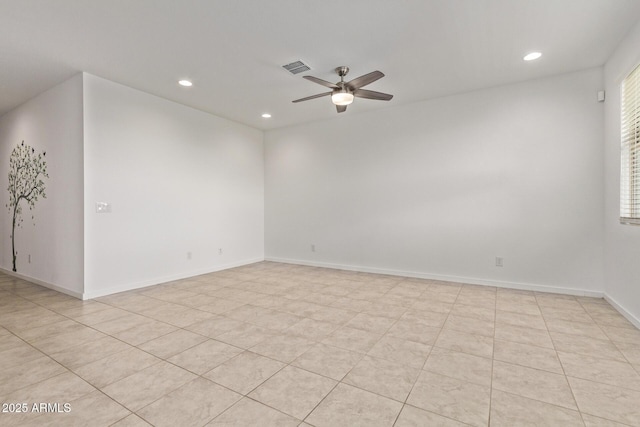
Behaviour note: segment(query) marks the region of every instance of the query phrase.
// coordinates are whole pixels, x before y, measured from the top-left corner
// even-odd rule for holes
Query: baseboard
[[[327,268],[378,274],[445,281],[532,291],[604,298],[626,318],[637,327],[640,328],[640,320],[632,314],[610,296],[602,292],[579,289],[524,283],[496,281],[466,277],[445,275],[368,267],[273,257],[255,258],[187,272],[109,288],[95,292],[85,292],[81,294],[47,282],[0,268],[3,273],[77,298],[85,300],[156,285],[168,282],[224,270],[263,261],[267,261]]]
[[[184,279],[204,274],[211,273],[254,263],[264,261],[264,257],[260,257],[216,266],[214,267],[210,267],[167,276],[160,277],[138,282],[117,286],[97,291],[90,291],[86,292],[82,295],[82,299],[87,300],[127,291],[139,289],[172,281]]]
[[[604,297],[604,292],[572,288],[560,287],[555,287],[544,285],[525,283],[499,281],[457,276],[453,276],[428,273],[386,269],[321,262],[273,257],[265,257],[265,261],[279,262],[283,263],[328,268],[378,274],[435,280],[497,287],[504,288],[551,293],[565,294],[579,296],[584,296],[600,298]]]
[[[2,268],[0,268],[1,272],[6,274],[20,279],[46,288],[51,289],[64,294],[80,299],[82,299],[83,294],[79,292],[76,292],[54,284],[50,283],[28,276]]]
[[[615,308],[615,309],[635,326],[640,329],[640,320],[624,307],[610,296],[605,293],[604,298],[607,302]]]

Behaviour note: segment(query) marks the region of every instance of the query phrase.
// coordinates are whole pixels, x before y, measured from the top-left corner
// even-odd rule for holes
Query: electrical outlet
[[[495,260],[497,268],[498,267],[503,267],[503,257],[496,256]]]
[[[187,252],[187,259],[190,260],[192,259],[192,252]]]
[[[311,244],[311,252],[316,252],[315,244]]]
[[[223,249],[221,248],[219,248],[219,255],[222,255],[223,253]]]

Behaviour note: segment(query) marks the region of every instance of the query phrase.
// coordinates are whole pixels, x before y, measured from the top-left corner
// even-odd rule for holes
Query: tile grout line
[[[554,342],[553,338],[549,332],[547,320],[544,316],[543,311],[541,310],[541,316],[546,327],[550,337],[556,353],[556,357],[558,360],[563,373],[564,378],[567,385],[570,391],[578,413],[583,424],[586,425],[584,418],[577,401],[573,388],[572,388],[567,376],[564,365],[561,360],[559,356],[558,351],[556,347],[556,343]]]
[[[393,425],[396,424],[404,408],[408,404],[407,402],[413,391],[423,372],[431,372],[429,371],[425,371],[424,368],[435,347],[437,341],[440,335],[444,329],[444,326],[449,317],[457,299],[461,291],[462,287],[459,287],[458,291],[456,294],[456,298],[452,304],[452,309],[448,311],[438,333],[434,339],[433,343],[430,347],[429,353],[425,359],[420,369],[415,381],[413,383],[403,403],[401,410],[397,415]],[[441,414],[436,414],[455,421],[459,421]],[[426,293],[428,289],[422,292]],[[419,408],[423,410],[425,409]]]
[[[490,379],[489,400],[488,416],[487,421],[487,426],[491,426],[491,416],[493,401],[493,393],[494,389],[493,385],[495,362],[495,353],[496,331],[497,313],[498,309],[497,306],[498,300],[498,296],[496,291],[496,301],[494,307],[494,330],[492,346],[491,375]]]

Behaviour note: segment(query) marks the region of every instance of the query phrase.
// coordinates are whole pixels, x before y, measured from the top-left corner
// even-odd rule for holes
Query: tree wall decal
[[[6,206],[13,215],[11,238],[12,245],[13,265],[13,271],[17,272],[16,263],[17,253],[15,249],[15,238],[16,228],[21,226],[23,221],[22,216],[22,208],[21,203],[23,200],[28,204],[30,212],[32,211],[39,197],[46,198],[44,178],[48,178],[46,161],[44,159],[46,152],[36,154],[35,149],[23,142],[16,146],[11,153],[9,161],[9,183],[8,190],[10,195],[9,202]],[[35,218],[32,213],[32,220]]]

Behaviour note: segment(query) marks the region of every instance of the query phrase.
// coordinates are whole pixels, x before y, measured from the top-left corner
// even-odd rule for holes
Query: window
[[[622,84],[621,127],[621,186],[620,209],[620,223],[640,225],[640,65],[625,78]]]

